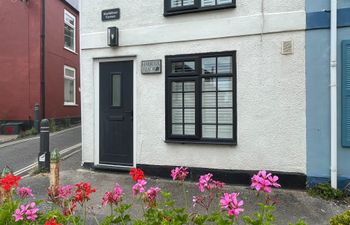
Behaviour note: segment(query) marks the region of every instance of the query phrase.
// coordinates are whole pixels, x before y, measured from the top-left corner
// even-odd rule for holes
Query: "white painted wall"
[[[301,30],[305,28],[305,21],[304,0],[264,0],[264,6],[262,11],[262,0],[241,0],[237,1],[237,8],[216,11],[196,13],[166,17],[163,16],[163,0],[133,0],[131,4],[129,0],[118,0],[118,4],[113,0],[84,0],[81,4],[81,45],[82,49],[107,48],[106,41],[106,33],[107,27],[116,26],[120,29],[120,46],[131,46],[149,44],[196,40],[257,34],[263,32],[267,33],[294,30]],[[101,10],[117,7],[121,9],[121,20],[106,22],[101,22]],[[264,13],[264,20],[262,16]]]
[[[81,34],[82,38],[81,69],[83,140],[83,162],[93,162],[97,159],[94,156],[96,140],[93,133],[99,130],[94,123],[95,109],[95,89],[96,83],[94,77],[94,59],[112,57],[122,57],[135,56],[135,98],[137,105],[133,112],[136,125],[136,164],[175,165],[228,169],[251,170],[263,169],[306,173],[305,64],[304,48],[305,42],[305,17],[303,0],[265,0],[265,18],[263,23],[261,12],[261,0],[237,0],[237,9],[232,9],[167,17],[163,17],[163,0],[137,0],[133,1],[123,0],[116,1],[110,0],[99,1],[93,0],[83,0],[81,7]],[[228,51],[237,50],[237,89],[238,132],[237,146],[200,145],[186,144],[165,144],[165,74],[141,76],[140,70],[141,60],[163,59],[163,68],[165,55]],[[106,46],[106,27],[114,25],[120,28],[120,47],[113,49]],[[100,10],[121,7],[121,19],[113,22],[101,23]],[[280,55],[281,41],[294,40],[294,55]]]

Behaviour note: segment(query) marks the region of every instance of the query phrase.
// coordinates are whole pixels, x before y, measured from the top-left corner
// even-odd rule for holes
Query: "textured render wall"
[[[83,51],[82,68],[84,76],[82,80],[83,110],[83,161],[93,162],[94,132],[98,129],[93,125],[94,105],[94,99],[93,64],[92,57],[107,57],[129,55],[137,55],[136,62],[136,75],[137,107],[134,111],[138,122],[137,133],[137,163],[171,165],[180,165],[232,169],[265,169],[282,171],[305,172],[306,168],[305,135],[305,108],[304,35],[303,31],[294,33],[274,34],[263,36],[263,42],[260,42],[260,36],[234,38],[149,46],[127,47],[105,50]],[[141,60],[161,58],[168,54],[176,54],[219,51],[237,50],[238,136],[238,143],[236,147],[209,145],[196,145],[168,144],[164,143],[165,108],[164,103],[164,74],[149,76],[139,74],[139,67]],[[288,56],[280,55],[280,41],[291,38],[295,42],[295,54]]]
[[[306,36],[306,76],[307,98],[307,176],[326,177],[330,175],[330,100],[329,84],[330,80],[329,75],[329,40],[329,30],[326,29],[322,30],[307,31]]]
[[[132,5],[129,0],[118,0],[118,3],[114,0],[104,0],[102,5],[102,1],[89,0],[85,0],[81,2],[81,15],[82,21],[81,28],[84,32],[82,33],[104,32],[107,27],[111,25],[116,25],[125,28],[135,28],[139,27],[163,25],[192,21],[193,23],[195,17],[201,17],[207,19],[215,19],[248,16],[253,16],[261,13],[261,0],[241,0],[237,1],[237,8],[233,10],[231,9],[210,12],[198,13],[193,13],[185,15],[166,17],[163,16],[163,4],[164,0],[134,0]],[[266,13],[276,13],[285,12],[304,11],[305,5],[305,0],[267,0],[264,7]],[[121,9],[121,18],[119,21],[105,22],[99,26],[94,26],[101,21],[101,10],[108,9],[117,7]]]
[[[211,41],[196,44],[174,45],[169,54],[218,51],[223,50],[237,50],[237,75],[238,143],[237,147],[229,147],[210,145],[187,145],[167,144],[163,143],[164,135],[164,105],[158,104],[165,101],[158,96],[164,96],[164,77],[155,78],[147,82],[147,76],[144,80],[140,98],[142,115],[153,115],[142,119],[140,141],[142,145],[138,157],[138,162],[146,164],[179,165],[227,169],[240,169],[249,170],[264,169],[282,171],[305,172],[305,98],[303,61],[304,57],[302,51],[304,38],[303,32],[292,34],[296,46],[296,54],[290,57],[280,56],[279,51],[279,43],[285,38],[290,38],[291,34],[283,35],[269,35],[264,37],[264,43],[260,42],[260,36]],[[153,106],[159,106],[155,114]],[[157,89],[156,93],[146,91]]]
[[[150,1],[137,1],[138,7],[121,7],[121,21],[105,23],[100,22],[100,9],[119,7],[108,0],[102,7],[91,1],[82,1],[82,47],[81,68],[83,76],[82,83],[83,157],[83,162],[94,162],[94,132],[98,130],[94,125],[95,99],[94,87],[99,84],[94,83],[94,58],[119,57],[136,55],[135,61],[136,95],[137,106],[134,110],[136,127],[136,163],[166,165],[178,165],[215,168],[252,170],[263,169],[306,173],[306,162],[305,75],[304,64],[305,29],[304,1],[273,1],[265,7],[273,14],[266,16],[264,32],[283,32],[260,35],[261,29],[260,0],[253,4],[249,1],[238,1],[237,9],[185,15],[168,18],[163,17],[162,4],[149,6]],[[165,74],[146,76],[140,73],[141,60],[154,59],[163,59],[163,68],[165,55],[224,51],[237,50],[237,76],[238,142],[237,146],[200,145],[184,144],[164,144],[165,132],[165,106],[164,102]],[[114,49],[106,47],[105,28],[116,24],[121,30],[120,47]],[[280,54],[281,41],[294,40],[294,54],[286,56]],[[283,10],[298,10],[298,12],[276,13],[279,3]],[[146,13],[148,17],[146,22],[144,18],[130,18],[130,14],[141,15]],[[293,23],[278,23],[287,17],[294,19]],[[142,28],[145,35],[139,36],[139,29],[127,29],[134,26]],[[167,24],[177,28],[167,34]],[[197,25],[208,21],[207,29]],[[186,39],[186,34],[192,41],[179,42]],[[178,30],[182,24],[186,33]],[[94,31],[103,33],[100,39]],[[145,27],[148,21],[152,27]],[[134,20],[143,21],[141,25]],[[120,1],[121,6],[127,1]],[[218,36],[214,40],[213,33]],[[214,28],[213,32],[206,31]],[[195,36],[199,31],[200,35]]]
[[[325,9],[330,9],[330,0],[306,0],[306,11],[309,12],[317,12],[321,11]],[[350,1],[348,0],[338,0],[338,8],[346,8],[350,7]]]
[[[329,29],[323,29],[321,30],[315,30],[307,31],[306,38],[306,63],[307,67],[306,71],[307,91],[307,147],[308,151],[307,158],[307,175],[311,177],[329,178],[330,174],[330,104],[329,81],[330,77],[329,68],[330,52],[329,45],[330,41],[329,34]],[[350,27],[338,29],[338,106],[338,176],[350,179],[350,166],[349,162],[350,154],[350,149],[341,147],[341,59],[341,40],[350,40]]]
[[[216,11],[196,13],[167,17],[163,17],[163,0],[154,1],[152,0],[138,0],[134,1],[132,6],[128,0],[120,0],[117,5],[115,1],[107,0],[102,4],[97,1],[86,0],[82,1],[81,20],[81,43],[82,49],[106,48],[106,33],[107,27],[116,26],[120,29],[120,46],[129,46],[159,43],[165,43],[177,41],[200,40],[205,39],[257,34],[263,32],[276,32],[290,30],[299,30],[305,28],[304,0],[295,0],[281,1],[275,0],[266,2],[264,9],[264,23],[262,19],[261,9],[261,1],[256,0],[254,1],[249,0],[237,1],[237,8]],[[121,19],[119,20],[101,23],[101,10],[117,7],[121,9]]]
[[[320,18],[315,17],[315,22],[321,24],[324,29],[306,30],[306,77],[307,99],[307,173],[310,182],[321,182],[330,178],[330,94],[329,90],[330,74],[329,64],[330,58],[330,35],[328,18],[324,21],[316,21]],[[337,65],[338,87],[338,168],[339,186],[345,186],[350,179],[350,166],[349,162],[350,154],[350,149],[341,146],[341,60],[341,40],[350,40],[350,28],[347,20],[347,16],[339,14],[338,23],[348,27],[338,27],[338,61]],[[307,13],[321,12],[325,9],[330,9],[330,0],[319,0],[316,5],[314,0],[306,0],[306,9]],[[338,8],[343,9],[350,8],[350,1],[346,0],[338,0]]]

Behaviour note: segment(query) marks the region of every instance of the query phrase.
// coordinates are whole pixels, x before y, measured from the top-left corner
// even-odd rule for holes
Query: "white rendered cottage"
[[[274,171],[294,182],[295,187],[305,185],[306,164],[305,73],[305,13],[303,0],[273,0],[264,2],[247,0],[186,0],[106,0],[102,1],[84,0],[81,4],[81,77],[83,152],[82,159],[84,166],[111,169],[126,169],[137,166],[143,168],[149,175],[168,176],[170,166],[190,166],[194,179],[198,173],[212,172],[226,182],[248,182],[249,174],[260,169]]]

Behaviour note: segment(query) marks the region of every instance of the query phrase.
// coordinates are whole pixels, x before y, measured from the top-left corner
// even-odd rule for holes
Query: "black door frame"
[[[94,151],[93,154],[95,167],[103,166],[112,168],[121,169],[127,169],[136,166],[136,153],[135,149],[136,143],[136,124],[137,122],[136,113],[137,106],[136,108],[135,85],[136,80],[135,75],[135,56],[128,56],[130,57],[106,58],[98,58],[94,59],[93,66],[94,64],[94,70],[93,74],[94,78],[94,114],[95,112],[94,119],[94,148],[93,146]],[[100,99],[100,63],[109,62],[122,62],[125,61],[132,61],[133,65],[133,124],[133,166],[113,165],[106,165],[100,163]]]

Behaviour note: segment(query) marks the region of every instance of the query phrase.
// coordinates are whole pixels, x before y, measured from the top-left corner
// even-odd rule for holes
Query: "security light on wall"
[[[107,42],[108,46],[114,47],[119,45],[119,35],[118,28],[116,27],[108,27],[107,34]]]

